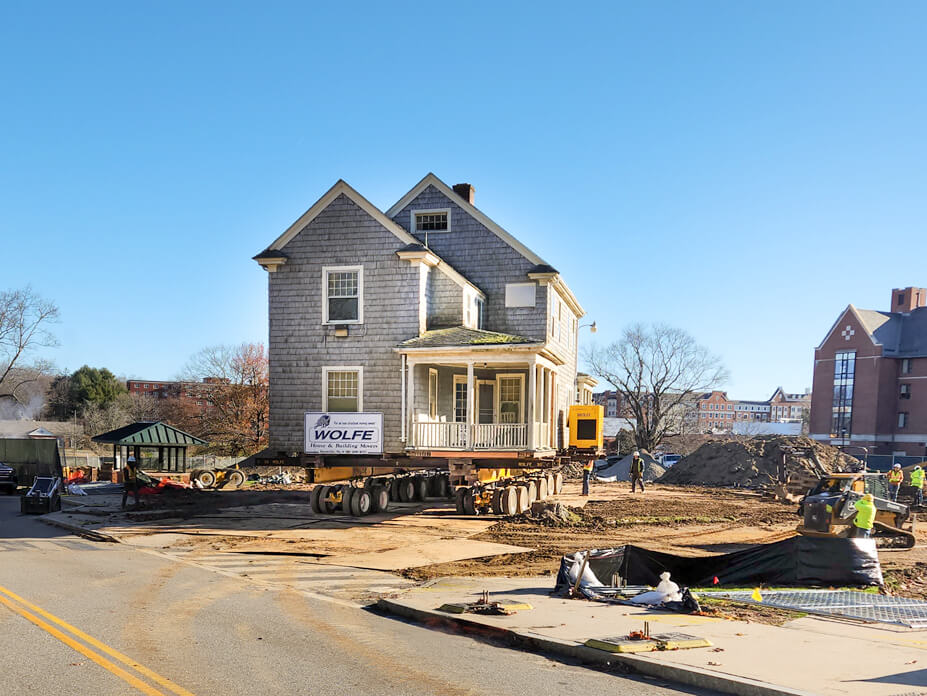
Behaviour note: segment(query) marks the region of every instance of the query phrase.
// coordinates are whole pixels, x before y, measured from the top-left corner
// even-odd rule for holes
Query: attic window
[[[450,216],[448,210],[430,210],[428,211],[419,211],[413,213],[414,219],[414,228],[415,232],[445,232],[449,230],[449,220]]]

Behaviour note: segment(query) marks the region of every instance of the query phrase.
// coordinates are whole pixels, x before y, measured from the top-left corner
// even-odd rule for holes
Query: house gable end
[[[834,323],[822,342],[816,347],[816,351],[824,350],[828,345],[836,350],[843,348],[850,349],[864,348],[868,350],[874,347],[882,347],[871,333],[852,304],[845,309]]]

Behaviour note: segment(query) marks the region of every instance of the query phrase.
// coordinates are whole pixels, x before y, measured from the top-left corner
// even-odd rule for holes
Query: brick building
[[[605,418],[617,418],[624,417],[622,403],[623,405],[622,395],[616,390],[608,390],[593,394],[592,399],[593,403],[603,406],[604,411]]]
[[[220,378],[208,377],[203,378],[201,382],[185,381],[129,380],[126,383],[127,391],[131,394],[146,396],[156,399],[166,399],[179,398],[187,400],[199,406],[207,407],[209,403],[208,398],[210,389],[229,382]]]
[[[921,456],[927,454],[927,313],[927,289],[914,287],[892,289],[889,311],[858,309],[851,304],[843,311],[815,351],[812,406],[810,427],[812,438],[835,445],[863,447],[876,454],[903,454]]]

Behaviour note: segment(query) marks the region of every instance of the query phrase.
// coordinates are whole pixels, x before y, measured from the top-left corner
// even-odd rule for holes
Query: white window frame
[[[322,411],[328,413],[328,374],[331,372],[348,372],[352,371],[357,372],[358,378],[358,407],[356,412],[363,412],[363,366],[322,366]]]
[[[505,308],[532,308],[536,306],[537,300],[537,283],[531,282],[529,283],[507,283],[505,286]],[[532,287],[532,302],[529,304],[520,303],[515,305],[515,297],[510,297],[510,287],[514,293],[518,291],[516,289]]]
[[[431,422],[438,422],[439,405],[439,377],[438,370],[434,368],[428,368],[428,416]],[[432,404],[432,377],[434,377],[434,401]]]
[[[465,386],[464,393],[468,403],[471,396],[466,388],[468,382],[467,375],[455,374],[453,377],[453,394],[452,417],[454,423],[467,423],[467,402],[465,404],[463,420],[459,421],[457,419],[457,389],[458,385],[462,384]]]
[[[476,296],[474,299],[474,304],[476,316],[475,319],[475,328],[481,330],[485,328],[485,301],[483,297]]]
[[[410,211],[410,228],[413,234],[443,234],[452,231],[451,212],[451,208],[442,208],[440,209],[419,209]],[[416,216],[419,215],[433,215],[436,214],[446,214],[447,218],[447,230],[418,230]]]
[[[351,266],[322,266],[322,325],[333,325],[364,324],[364,296],[363,265],[355,265]],[[328,276],[330,273],[345,272],[354,272],[356,271],[358,275],[358,318],[355,320],[329,320],[328,314],[329,310],[328,283]]]
[[[519,411],[518,418],[514,423],[525,423],[525,408],[526,404],[525,385],[525,375],[521,373],[502,373],[496,375],[495,384],[494,407],[496,416],[495,421],[500,423],[501,415],[501,379],[518,378],[520,381],[520,388]]]

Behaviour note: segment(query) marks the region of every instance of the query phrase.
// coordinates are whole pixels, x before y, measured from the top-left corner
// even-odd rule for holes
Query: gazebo
[[[186,472],[187,459],[186,452],[188,446],[205,446],[208,442],[160,421],[141,421],[92,437],[93,442],[113,445],[114,462],[124,461],[131,452],[137,462],[141,462],[141,450],[146,449],[157,449],[158,471]],[[120,459],[119,455],[125,452],[126,457]]]

